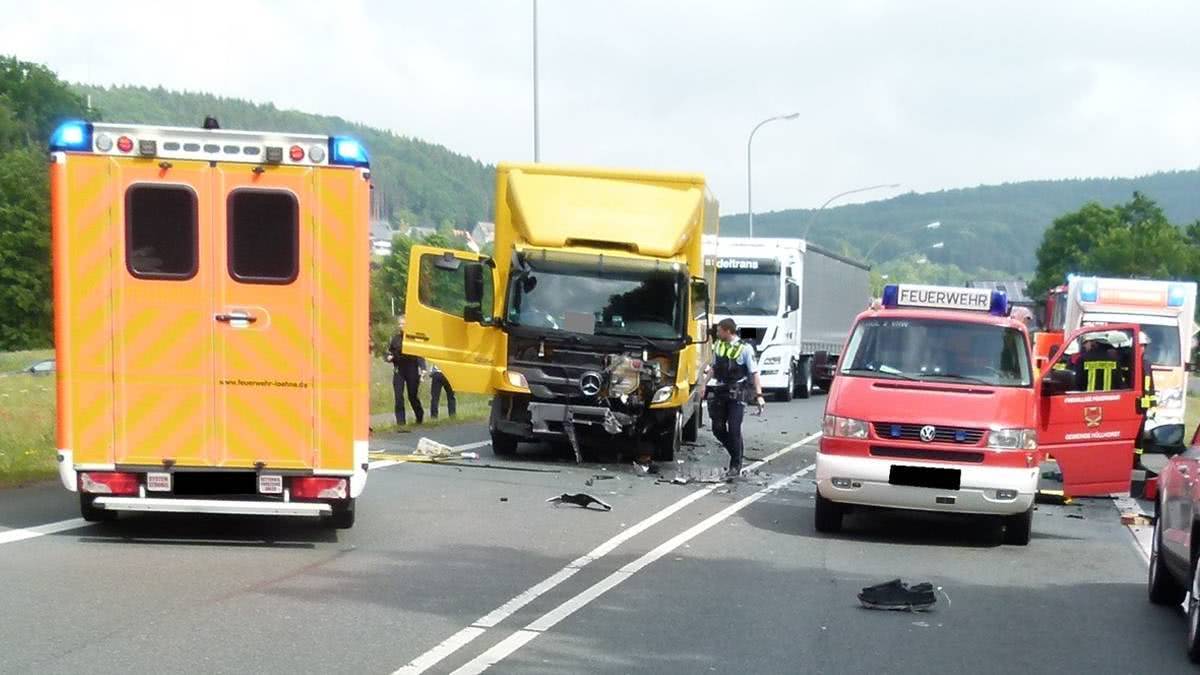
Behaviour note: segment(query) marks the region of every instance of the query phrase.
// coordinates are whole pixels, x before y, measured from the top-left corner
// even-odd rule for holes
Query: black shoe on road
[[[858,596],[859,601],[865,607],[874,609],[914,611],[924,611],[933,606],[936,602],[935,590],[931,583],[926,582],[909,587],[898,578],[888,582],[864,588]]]

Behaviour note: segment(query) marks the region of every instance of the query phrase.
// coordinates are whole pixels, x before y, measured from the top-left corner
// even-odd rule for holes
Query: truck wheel
[[[818,490],[815,499],[815,513],[814,524],[817,531],[823,533],[836,533],[841,531],[844,512],[840,504],[824,498]]]
[[[798,397],[801,399],[807,399],[811,397],[813,389],[812,367],[811,360],[804,359],[799,362],[799,386]]]
[[[683,427],[682,436],[682,442],[695,443],[698,439],[699,433],[702,423],[701,414],[702,416],[702,404],[697,404],[691,416]]]
[[[1183,600],[1186,592],[1182,585],[1176,580],[1167,567],[1161,555],[1161,515],[1155,521],[1152,539],[1148,577],[1148,592],[1150,602],[1157,605],[1177,607]]]
[[[92,502],[96,498],[92,495],[80,494],[80,507],[81,517],[88,522],[109,522],[117,519],[117,512],[95,507]]]
[[[1005,517],[1003,522],[1004,528],[1003,540],[1005,544],[1024,546],[1030,542],[1034,508],[1032,504],[1026,511]]]
[[[655,440],[653,448],[653,460],[661,462],[673,462],[681,446],[684,426],[681,412],[677,409],[672,416],[671,427],[669,431],[663,433]]]
[[[793,400],[796,386],[796,370],[794,364],[789,367],[787,381],[787,385],[784,389],[779,391],[776,396],[776,400],[783,402],[789,402]]]
[[[336,529],[349,529],[353,527],[355,523],[356,516],[355,499],[349,499],[344,503],[334,504],[332,514],[327,517],[327,526]]]
[[[518,438],[492,429],[491,434],[491,445],[494,456],[511,456],[517,453]]]

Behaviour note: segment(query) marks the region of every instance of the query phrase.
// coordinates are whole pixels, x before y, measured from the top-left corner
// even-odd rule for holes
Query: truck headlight
[[[777,355],[772,356],[767,356],[762,359],[761,364],[765,366],[772,365],[778,365],[781,361],[781,356]]]
[[[1007,429],[994,429],[989,432],[987,447],[996,450],[1035,450],[1037,446],[1037,434],[1035,429],[1009,428]]]
[[[528,383],[526,378],[522,373],[511,370],[505,370],[505,381],[511,386],[515,388],[528,388]]]
[[[1182,408],[1184,405],[1183,393],[1181,389],[1165,389],[1160,391],[1156,392],[1157,400],[1157,407],[1162,408]]]
[[[651,403],[654,404],[662,403],[669,400],[673,396],[675,389],[674,385],[668,385],[670,386],[665,386],[658,389],[653,396]]]
[[[838,437],[860,439],[866,439],[868,435],[868,425],[865,421],[852,418],[848,418],[825,414],[823,424],[823,434],[827,437]]]

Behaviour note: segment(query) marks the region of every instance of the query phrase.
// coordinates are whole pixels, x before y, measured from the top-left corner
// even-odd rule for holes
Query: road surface
[[[392,462],[415,444],[420,432],[374,438],[375,462],[353,531],[335,532],[309,523],[259,519],[133,515],[111,524],[81,527],[74,496],[52,485],[0,492],[0,671],[17,673],[140,672],[219,673],[471,673],[631,673],[1087,672],[1091,673],[1186,672],[1183,614],[1148,605],[1144,592],[1145,560],[1108,500],[1038,508],[1029,547],[1000,546],[992,529],[952,517],[853,514],[841,536],[821,536],[814,532],[812,466],[823,397],[769,405],[765,418],[747,417],[747,449],[756,471],[738,484],[661,484],[676,468],[646,477],[622,462],[576,466],[548,449],[532,447],[510,462],[493,460],[482,424],[437,428],[429,437],[478,451],[482,459],[454,467]],[[859,588],[896,577],[931,582],[945,590],[934,612],[915,614],[864,610],[854,599]],[[726,459],[707,431],[678,472],[704,479]],[[612,504],[612,512],[546,504],[552,495],[583,490]]]

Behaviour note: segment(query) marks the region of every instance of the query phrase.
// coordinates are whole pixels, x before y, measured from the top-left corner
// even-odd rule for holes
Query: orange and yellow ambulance
[[[914,285],[892,285],[885,288],[880,306],[857,316],[827,400],[817,462],[816,528],[827,533],[841,529],[844,514],[853,507],[876,507],[989,515],[1003,518],[1006,542],[1022,545],[1029,542],[1034,500],[1043,459],[1051,454],[1062,470],[1064,493],[1075,496],[1128,492],[1134,445],[1144,413],[1141,392],[1141,351],[1136,324],[1113,324],[1083,328],[1069,335],[1064,348],[1040,372],[1035,370],[1026,325],[1009,315],[1006,295],[992,290]]]
[[[351,138],[223,130],[218,128],[178,128],[71,121],[56,129],[50,143],[59,474],[66,489],[79,492],[82,515],[87,521],[113,518],[120,510],[314,517],[343,528],[353,526],[355,501],[365,486],[367,466],[369,337],[368,324],[369,162],[364,148]]]

